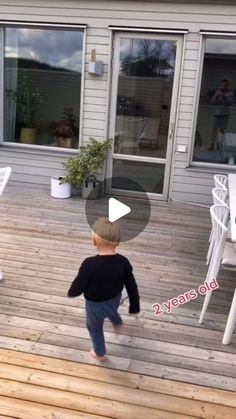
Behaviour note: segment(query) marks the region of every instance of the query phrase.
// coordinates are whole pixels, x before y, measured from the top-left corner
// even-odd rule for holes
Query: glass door
[[[182,47],[182,38],[170,35],[143,35],[142,34],[116,34],[115,38],[110,123],[110,135],[114,140],[114,144],[111,161],[108,168],[108,177],[112,178],[110,192],[138,195],[135,191],[129,189],[129,182],[122,181],[121,177],[130,179],[136,182],[153,198],[167,199],[174,134],[177,96]]]

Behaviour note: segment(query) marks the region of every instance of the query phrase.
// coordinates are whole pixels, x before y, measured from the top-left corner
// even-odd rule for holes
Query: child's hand
[[[138,309],[134,309],[130,308],[129,310],[129,314],[131,314],[135,315],[139,313],[141,311]]]

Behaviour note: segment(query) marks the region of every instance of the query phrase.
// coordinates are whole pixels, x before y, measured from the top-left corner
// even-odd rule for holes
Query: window
[[[199,105],[196,131],[193,158],[194,161],[220,164],[236,165],[236,80],[235,76],[236,72],[236,38],[225,39],[221,39],[217,38],[207,38],[205,44],[205,48]]]
[[[4,33],[4,141],[9,142],[71,148],[78,148],[80,111],[81,75],[82,59],[83,31],[79,29],[74,30],[20,27],[5,27]]]

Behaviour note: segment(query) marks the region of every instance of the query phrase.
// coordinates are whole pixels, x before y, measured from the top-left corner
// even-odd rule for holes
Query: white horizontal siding
[[[138,22],[142,21],[153,22],[154,26],[157,21],[183,23],[189,22],[201,24],[206,23],[209,25],[209,14],[211,18],[210,24],[222,22],[222,25],[234,25],[234,15],[232,15],[232,7],[226,5],[223,7],[214,3],[214,14],[211,6],[206,4],[199,7],[199,1],[195,4],[175,3],[174,8],[172,2],[143,2],[143,3],[131,1],[91,1],[87,2],[77,1],[64,1],[60,2],[36,0],[26,0],[21,2],[14,0],[8,0],[7,5],[5,1],[0,2],[2,14],[15,15],[22,15],[37,16],[45,17],[49,15],[54,20],[59,18],[75,20],[79,17],[82,24],[86,20],[95,26],[97,21],[98,27],[104,27],[104,21],[113,21],[122,20],[123,24],[127,21]]]
[[[187,114],[189,117],[189,119],[186,119],[186,115],[185,114],[183,118],[178,120],[177,125],[178,128],[183,128],[187,129],[186,128],[190,129],[192,125],[191,114]],[[181,136],[183,134],[177,134]],[[189,135],[189,130],[188,133]]]
[[[196,84],[196,79],[194,78],[183,78],[182,85],[184,87],[189,87],[194,88]]]
[[[71,154],[67,153],[53,152],[48,153],[47,151],[43,152],[43,151],[37,153],[36,151],[23,149],[23,147],[19,149],[11,147],[9,148],[5,147],[1,147],[0,154],[0,166],[12,166],[12,173],[11,180],[32,183],[36,183],[44,185],[50,185],[50,177],[55,176],[59,176],[63,174],[63,169],[62,162]]]
[[[105,130],[103,129],[105,129],[104,125],[105,121],[94,119],[92,121],[93,126],[92,124],[93,129]],[[84,117],[83,124],[84,128],[90,128],[91,126],[91,119],[85,119]]]
[[[99,46],[99,53],[103,53],[101,51],[102,46],[108,46],[109,42],[107,35],[107,31],[106,34],[106,36],[100,36],[98,35],[98,31],[96,31],[96,35],[87,35],[87,43],[92,45],[96,45],[95,44]]]
[[[195,192],[193,187],[192,183],[184,182],[183,184],[179,182],[174,182],[174,185],[175,193],[179,192],[183,192],[183,188],[182,186],[184,183],[184,193],[191,193]],[[200,191],[200,194],[208,195],[209,198],[209,190],[210,186],[208,183],[208,185],[204,182],[198,182],[197,180],[197,184]]]
[[[180,129],[177,125],[177,132],[178,144],[180,139],[181,141],[181,138],[186,138],[188,142],[190,133],[190,128],[186,127],[185,128],[186,123],[185,125],[184,123],[184,127],[180,127]]]
[[[186,39],[182,76],[180,83],[180,98],[178,118],[176,126],[176,144],[183,144],[190,147],[191,128],[194,114],[194,103],[200,42],[199,30],[203,29],[208,30],[234,31],[236,26],[236,5],[224,0],[221,5],[212,0],[191,2],[165,1],[114,1],[98,0],[85,1],[69,0],[0,0],[0,14],[2,19],[21,20],[62,23],[88,24],[85,57],[85,76],[84,85],[82,142],[86,143],[91,136],[103,140],[106,134],[107,116],[107,99],[110,94],[108,90],[109,48],[109,25],[118,25],[149,28],[162,28],[171,29],[176,28],[189,30]],[[52,172],[59,170],[61,162],[65,157],[59,153],[42,153],[39,158],[38,152],[21,151],[17,154],[16,149],[7,151],[1,149],[0,158],[0,165],[7,164],[12,164],[18,179],[25,181],[29,178],[36,183],[47,183]],[[207,203],[211,200],[210,193],[213,175],[209,173],[202,173],[186,170],[187,162],[187,153],[175,155],[173,172],[172,198],[190,201]],[[103,77],[95,77],[88,74],[88,65],[91,55],[91,50],[96,48],[97,59],[103,61]],[[35,169],[33,177],[31,171],[34,167]]]
[[[189,110],[188,108],[188,111],[183,111],[182,109],[179,113],[178,126],[183,126],[182,123],[185,124],[185,121],[192,121],[192,114]]]
[[[93,116],[94,115],[102,113],[104,114],[106,111],[106,109],[105,105],[99,104],[92,104],[85,102],[84,105],[84,115],[86,111],[87,112],[93,112]],[[101,119],[101,116],[100,117]]]
[[[198,170],[198,171],[187,168],[185,172],[186,174],[187,172],[188,176],[181,176],[183,175],[183,173],[182,168],[177,168],[176,166],[175,171],[175,176],[177,176],[182,177],[182,182],[185,177],[185,182],[182,183],[189,182],[187,183],[191,182],[192,184],[192,179],[193,177],[197,179],[198,182],[200,179],[206,182],[206,184],[208,184],[213,187],[214,182],[213,177],[211,173],[206,173],[206,171],[204,171]]]
[[[83,133],[84,131],[84,143],[89,141],[89,138],[92,137],[97,138],[104,139],[104,129],[93,128],[91,125],[90,127],[86,128],[85,126]]]
[[[192,188],[192,193],[190,192],[184,192],[183,190],[180,192],[176,191],[171,197],[171,200],[176,201],[190,203],[202,205],[207,205],[205,206],[210,207],[211,203],[210,200],[209,193],[205,194],[204,193],[200,193],[196,194],[195,189],[196,188]]]
[[[95,105],[101,105],[105,106],[106,104],[106,97],[101,97],[92,95],[91,92],[86,91],[87,95],[84,98],[84,104]]]
[[[95,112],[92,110],[93,111],[88,110],[86,111],[84,111],[84,121],[89,120],[90,120],[91,114],[92,111],[93,113],[93,119],[96,124],[98,120],[99,124],[100,123],[104,121],[101,121],[101,113],[104,115],[105,114],[104,110],[103,112]],[[86,126],[85,124],[84,126]]]
[[[187,104],[181,103],[179,109],[179,113],[186,114],[186,113],[190,113],[192,117],[193,105],[193,103]]]
[[[198,51],[199,47],[199,40],[195,41],[191,41],[193,40],[189,41],[187,39],[186,44],[186,46],[189,51],[196,51],[194,50]]]
[[[191,79],[196,80],[196,70],[188,70],[184,69],[183,74],[183,78],[186,79]]]

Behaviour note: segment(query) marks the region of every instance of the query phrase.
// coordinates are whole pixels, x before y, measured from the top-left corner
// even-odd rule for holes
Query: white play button
[[[108,211],[108,217],[110,222],[114,222],[123,217],[131,212],[131,208],[114,198],[109,198]]]
[[[148,196],[143,187],[132,179],[114,176],[114,177],[105,179],[99,186],[100,191],[105,192],[107,186],[110,185],[112,189],[112,195],[104,195],[95,200],[96,192],[95,194],[93,188],[85,203],[85,213],[88,224],[92,230],[94,225],[100,218],[105,217],[114,223],[117,219],[120,226],[121,232],[121,242],[126,242],[136,237],[143,232],[149,221],[151,210],[151,204]],[[136,199],[132,196],[126,196],[125,191],[135,191],[141,197]],[[124,196],[115,193],[116,191],[124,190]],[[104,240],[107,240],[107,229],[104,229]]]

